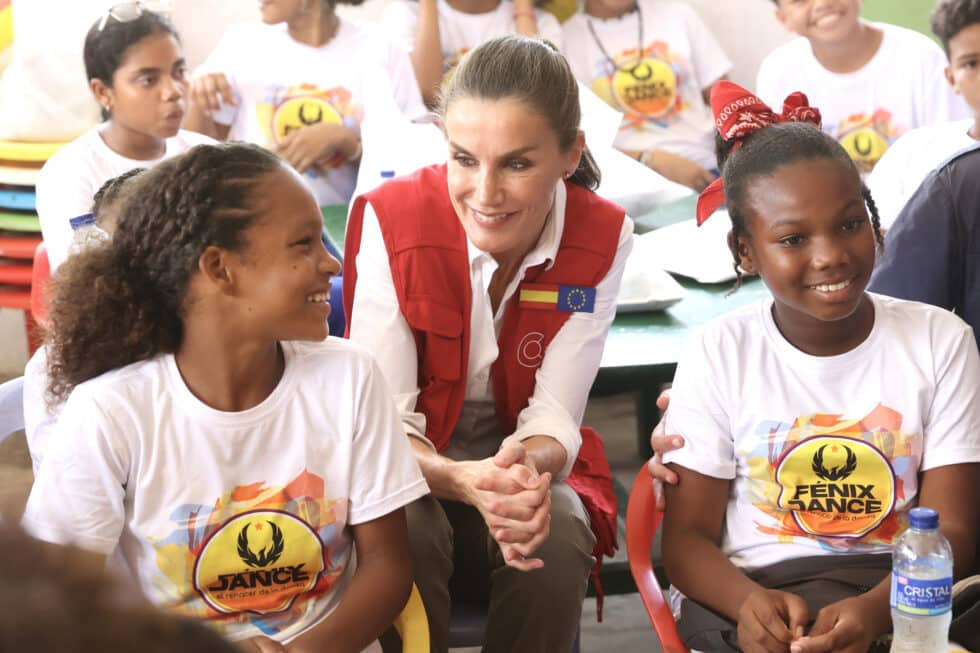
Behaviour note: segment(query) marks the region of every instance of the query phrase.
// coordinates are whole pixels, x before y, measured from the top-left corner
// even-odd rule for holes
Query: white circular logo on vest
[[[528,332],[522,339],[518,347],[517,354],[518,362],[524,367],[533,369],[539,367],[543,358],[544,350],[544,334],[540,332]]]
[[[274,510],[259,510],[240,514],[230,519],[214,532],[203,546],[195,564],[193,579],[194,587],[210,607],[219,612],[229,614],[247,611],[261,614],[285,611],[298,596],[312,589],[325,567],[322,542],[311,526],[293,514]]]

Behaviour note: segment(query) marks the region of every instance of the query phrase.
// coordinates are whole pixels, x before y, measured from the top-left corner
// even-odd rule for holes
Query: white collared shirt
[[[498,356],[497,339],[507,307],[529,267],[554,261],[564,228],[566,192],[563,182],[556,185],[554,208],[535,247],[529,252],[506,289],[496,313],[492,314],[489,286],[498,264],[491,255],[480,250],[467,240],[472,292],[471,330],[464,406],[449,448],[443,453],[452,459],[471,459],[487,457],[509,440],[522,440],[539,434],[555,438],[567,451],[567,462],[558,477],[563,479],[570,471],[582,442],[579,431],[588,394],[598,370],[605,338],[616,311],[616,300],[627,257],[632,248],[633,220],[624,218],[614,261],[604,279],[597,286],[594,313],[572,313],[549,345],[535,379],[535,388],[527,406],[518,416],[516,431],[501,442],[498,435],[490,452],[485,434],[496,429],[491,369]],[[356,262],[358,275],[350,337],[372,350],[393,392],[406,432],[425,441],[425,415],[415,411],[419,390],[417,379],[417,351],[411,330],[400,309],[377,216],[368,202],[364,210],[361,245]]]

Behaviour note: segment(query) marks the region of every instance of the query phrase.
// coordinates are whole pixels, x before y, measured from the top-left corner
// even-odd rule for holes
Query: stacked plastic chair
[[[34,187],[38,171],[47,160],[63,143],[36,143],[0,141],[0,308],[10,308],[24,311],[29,348],[32,353],[38,345],[38,335],[31,309],[31,294],[34,254],[41,241],[40,226],[36,212],[35,191]]]

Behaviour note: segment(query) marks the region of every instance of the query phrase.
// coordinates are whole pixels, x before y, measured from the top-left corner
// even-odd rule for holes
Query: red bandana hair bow
[[[738,148],[746,136],[772,124],[788,122],[810,122],[820,128],[822,116],[817,108],[810,107],[806,95],[800,92],[794,92],[785,99],[782,114],[777,114],[757,97],[742,87],[726,80],[722,80],[715,84],[711,93],[711,105],[716,127],[722,138],[727,141],[735,141],[734,149]],[[696,213],[698,227],[724,202],[723,180],[719,177],[706,188],[699,196]]]

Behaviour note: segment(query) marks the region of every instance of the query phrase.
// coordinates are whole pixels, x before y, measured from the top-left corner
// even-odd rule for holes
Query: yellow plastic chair
[[[406,605],[393,624],[403,642],[402,653],[429,653],[430,647],[428,622],[424,606],[417,588],[413,583],[411,594]]]
[[[0,140],[0,161],[15,162],[21,164],[35,164],[38,168],[66,143],[62,142],[32,142]]]

